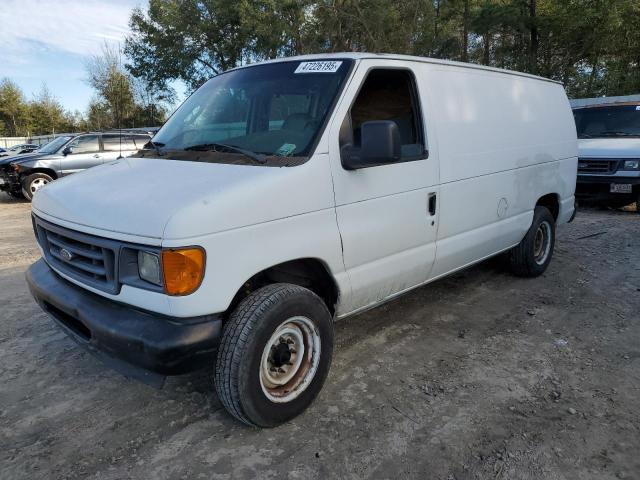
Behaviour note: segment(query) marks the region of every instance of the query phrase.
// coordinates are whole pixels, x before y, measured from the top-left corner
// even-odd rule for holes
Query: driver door
[[[406,290],[426,282],[435,259],[438,222],[439,167],[437,153],[432,142],[427,146],[427,107],[423,85],[418,80],[422,72],[420,64],[395,61],[363,60],[346,90],[331,127],[329,151],[333,176],[338,227],[342,238],[344,263],[352,288],[350,305],[344,309],[344,313],[357,311],[377,304]],[[381,120],[396,122],[400,132],[401,146],[401,158],[386,164],[351,170],[345,169],[341,159],[342,144],[345,137],[359,149],[361,125],[365,122]]]

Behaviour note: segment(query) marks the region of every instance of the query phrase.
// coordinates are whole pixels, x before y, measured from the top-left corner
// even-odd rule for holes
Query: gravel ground
[[[417,290],[389,304],[335,324],[337,342],[332,370],[322,393],[307,413],[288,424],[272,430],[254,430],[238,424],[224,412],[214,392],[211,370],[169,380],[163,391],[130,381],[109,370],[70,341],[33,302],[24,282],[24,270],[38,255],[32,235],[28,204],[0,197],[0,477],[6,479],[94,478],[99,479],[152,478],[279,478],[585,479],[640,478],[640,215],[631,212],[582,210],[574,223],[560,228],[555,256],[546,275],[534,280],[517,279],[502,271],[500,260],[493,260]]]

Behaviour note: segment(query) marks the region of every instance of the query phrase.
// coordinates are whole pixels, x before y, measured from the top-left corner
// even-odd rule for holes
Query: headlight
[[[144,280],[159,286],[163,285],[161,276],[160,261],[159,256],[155,254],[143,251],[138,251],[138,271],[140,278]]]
[[[626,170],[631,170],[638,169],[640,166],[640,160],[627,160],[625,161],[624,162],[624,167],[622,167]]]

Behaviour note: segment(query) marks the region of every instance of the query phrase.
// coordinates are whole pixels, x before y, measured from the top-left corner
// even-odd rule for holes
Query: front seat
[[[308,128],[312,127],[313,117],[305,113],[293,113],[286,118],[282,126],[282,130],[304,131]]]

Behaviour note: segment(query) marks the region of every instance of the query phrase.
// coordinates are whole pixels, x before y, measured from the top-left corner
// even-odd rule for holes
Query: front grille
[[[578,173],[587,173],[610,174],[617,172],[618,167],[619,159],[590,159],[578,158]]]
[[[110,240],[85,234],[54,225],[34,216],[34,223],[37,238],[43,250],[46,260],[53,268],[70,277],[97,289],[110,293],[118,293],[119,285],[117,281],[116,260],[118,249],[118,243]]]

